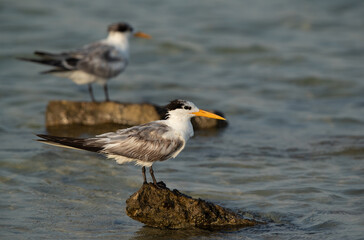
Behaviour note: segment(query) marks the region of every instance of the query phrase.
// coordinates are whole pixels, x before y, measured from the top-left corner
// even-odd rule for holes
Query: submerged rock
[[[151,183],[146,183],[126,201],[127,206],[126,209],[127,215],[133,219],[152,227],[174,229],[197,228],[214,230],[215,229],[226,229],[247,227],[264,223],[250,219],[246,219],[230,210],[206,201],[199,199],[195,199],[181,193],[177,190],[172,191],[167,188],[158,188]]]
[[[162,115],[160,106],[147,103],[142,103],[138,104],[134,103],[104,102],[78,102],[62,100],[49,101],[46,111],[46,126],[49,127],[63,125],[89,125],[112,124],[117,124],[133,126],[161,119]],[[200,117],[195,117],[192,121],[192,123],[196,129],[215,128],[227,127],[227,122],[219,120]],[[220,115],[224,115],[220,112],[214,112]]]

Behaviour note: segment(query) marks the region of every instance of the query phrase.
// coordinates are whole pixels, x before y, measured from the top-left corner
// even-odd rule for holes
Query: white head
[[[141,32],[134,32],[134,30],[132,26],[127,23],[123,22],[118,22],[120,23],[115,23],[108,26],[108,31],[109,33],[108,37],[108,41],[111,41],[117,43],[128,41],[132,35],[133,36],[143,38],[147,38],[147,39],[151,38],[149,35]]]
[[[195,116],[201,116],[205,117],[218,119],[222,120],[226,119],[213,113],[208,112],[203,110],[201,110],[195,106],[195,104],[189,101],[178,99],[175,100],[171,101],[165,108],[166,113],[165,114],[164,119],[172,119],[170,118],[184,120],[182,119],[188,120]]]

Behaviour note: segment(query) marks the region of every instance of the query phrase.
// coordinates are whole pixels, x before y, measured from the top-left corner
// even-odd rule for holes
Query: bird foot
[[[166,184],[162,181],[161,181],[157,183],[153,183],[151,181],[151,184],[153,184],[156,188],[161,189],[167,189]],[[149,183],[145,181],[144,180],[143,185],[148,184],[149,184]]]
[[[158,186],[162,188],[167,188],[165,183],[162,181],[161,181],[157,183]]]
[[[166,185],[163,181],[159,181],[161,182],[153,183],[153,184],[156,188],[161,189],[167,189]]]

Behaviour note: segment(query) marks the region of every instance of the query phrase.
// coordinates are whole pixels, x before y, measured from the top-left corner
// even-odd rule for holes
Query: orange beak
[[[196,116],[200,116],[210,118],[222,120],[226,120],[226,119],[220,116],[210,112],[202,110],[200,110],[197,112],[190,113],[196,115]]]
[[[133,36],[147,39],[151,39],[151,36],[145,33],[141,32],[137,32],[133,34],[135,35]]]

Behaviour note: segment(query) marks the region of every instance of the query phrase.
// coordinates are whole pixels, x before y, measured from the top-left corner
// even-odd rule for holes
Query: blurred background
[[[0,142],[0,222],[2,239],[43,238],[114,239],[362,239],[364,226],[364,100],[363,96],[364,88],[364,2],[359,0],[294,1],[288,0],[265,1],[261,0],[139,1],[53,1],[39,0],[19,1],[1,0],[0,5]],[[45,133],[44,114],[48,101],[63,99],[77,101],[90,101],[86,86],[78,86],[69,80],[40,74],[46,67],[16,60],[15,57],[30,57],[34,50],[58,51],[69,50],[106,37],[107,25],[119,21],[127,21],[136,29],[152,35],[152,40],[131,39],[131,63],[125,72],[109,82],[111,100],[126,102],[149,102],[162,105],[175,98],[188,99],[203,109],[217,109],[224,113],[230,124],[225,130],[197,131],[184,151],[175,159],[155,164],[156,177],[166,183],[169,188],[178,188],[181,192],[208,200],[267,221],[266,226],[235,231],[211,232],[198,230],[176,231],[153,229],[128,218],[125,213],[125,200],[142,185],[141,169],[132,165],[119,166],[113,161],[95,154],[46,146],[34,141],[34,133]],[[96,99],[104,99],[102,87],[94,85]],[[85,128],[84,136],[98,131]]]

